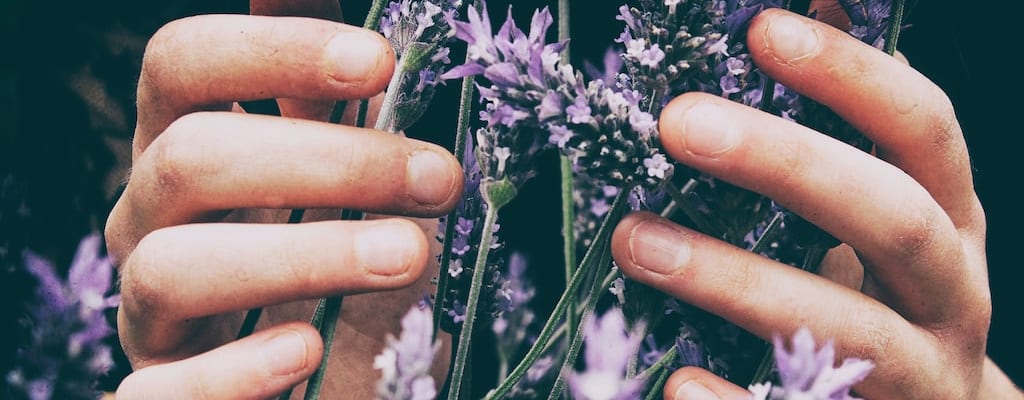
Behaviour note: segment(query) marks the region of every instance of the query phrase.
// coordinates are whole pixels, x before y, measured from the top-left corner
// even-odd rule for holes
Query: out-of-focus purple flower
[[[35,301],[27,305],[29,314],[22,323],[25,328],[30,329],[30,341],[17,351],[18,366],[7,374],[6,381],[15,392],[31,400],[58,398],[66,399],[95,398],[97,393],[93,385],[97,377],[107,371],[113,364],[110,348],[103,341],[114,332],[104,314],[104,310],[119,305],[120,295],[107,296],[112,284],[113,268],[108,258],[101,255],[101,242],[99,234],[91,234],[81,241],[74,258],[66,281],[58,276],[54,264],[29,250],[23,252],[24,267],[38,282]]]
[[[575,399],[597,400],[619,400],[634,399],[642,388],[641,382],[625,377],[630,358],[635,356],[643,337],[640,329],[627,333],[626,319],[621,309],[613,308],[599,318],[590,317],[586,324],[585,353],[586,371],[570,373],[567,383]]]
[[[879,48],[883,47],[885,39],[883,35],[888,27],[889,15],[891,11],[891,0],[839,0],[840,5],[844,8],[851,22],[851,34],[866,43]]]
[[[610,87],[615,85],[618,76],[622,69],[624,63],[620,53],[613,47],[609,47],[605,52],[603,59],[603,66],[599,68],[588,60],[584,62],[584,71],[591,80],[601,80],[605,85]]]
[[[401,321],[402,331],[398,339],[389,333],[384,350],[374,360],[373,368],[381,371],[382,376],[377,384],[376,393],[377,399],[401,399],[432,400],[437,394],[435,382],[430,372],[433,361],[441,342],[433,340],[433,324],[431,310],[413,306]]]
[[[754,396],[755,400],[815,399],[828,400],[848,400],[857,399],[849,394],[852,386],[865,379],[875,366],[871,361],[854,358],[846,358],[839,367],[835,367],[835,350],[830,340],[818,349],[810,331],[805,327],[798,330],[793,337],[791,350],[786,349],[782,339],[778,335],[774,339],[775,358],[782,386],[771,387],[769,391],[763,386],[751,387],[751,391],[762,397]]]

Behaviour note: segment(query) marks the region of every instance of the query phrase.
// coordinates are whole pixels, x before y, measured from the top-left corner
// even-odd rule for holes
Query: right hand
[[[125,191],[110,214],[106,229],[109,252],[121,275],[122,304],[118,313],[118,334],[134,371],[118,388],[117,398],[270,398],[306,380],[319,365],[324,346],[317,332],[307,322],[319,297],[409,288],[405,291],[346,297],[332,358],[345,360],[330,366],[326,397],[364,398],[372,396],[377,373],[371,365],[388,332],[397,332],[400,318],[430,287],[428,265],[437,266],[430,254],[432,221],[395,218],[338,222],[338,208],[421,217],[440,216],[454,207],[463,182],[459,163],[442,147],[391,134],[313,121],[326,119],[335,100],[368,98],[382,91],[392,75],[395,57],[387,41],[375,33],[323,19],[232,15],[206,15],[174,21],[157,32],[147,47],[138,88],[138,122],[133,143],[132,168]],[[341,17],[335,1],[254,0],[251,9],[266,15],[304,15],[335,19]],[[278,98],[283,118],[244,114],[235,101]],[[246,310],[267,306],[255,335],[234,340]],[[310,208],[303,224],[283,224],[291,208]]]

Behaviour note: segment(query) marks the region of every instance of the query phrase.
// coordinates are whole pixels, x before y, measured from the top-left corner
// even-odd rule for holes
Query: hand
[[[132,168],[126,189],[108,219],[106,235],[111,256],[119,267],[123,300],[118,316],[119,337],[135,371],[121,385],[116,396],[123,399],[186,398],[270,398],[303,381],[318,367],[325,345],[308,322],[318,298],[339,294],[354,294],[410,287],[404,291],[346,297],[324,393],[329,398],[371,398],[377,372],[370,367],[388,332],[398,332],[398,320],[430,287],[428,269],[431,222],[381,217],[366,221],[337,221],[340,208],[423,217],[438,216],[452,209],[461,190],[462,176],[458,162],[442,147],[381,132],[313,121],[326,119],[337,99],[363,99],[381,92],[393,74],[394,56],[387,41],[375,33],[322,19],[231,15],[206,15],[172,22],[160,30],[148,44],[138,90],[138,122],[133,145]],[[340,18],[337,1],[253,0],[250,9],[263,14]],[[284,118],[244,114],[234,102],[277,97]],[[266,306],[258,332],[242,340],[235,340],[245,310]],[[284,225],[290,208],[309,208],[304,224]]]
[[[993,390],[1016,390],[984,356],[991,311],[985,251],[985,217],[974,190],[966,145],[949,99],[936,85],[906,65],[830,26],[780,10],[765,10],[749,27],[748,40],[755,63],[779,82],[830,107],[876,143],[876,157],[800,125],[707,94],[686,94],[674,100],[663,112],[660,122],[661,140],[668,153],[678,161],[735,184],[765,194],[846,243],[829,253],[824,269],[856,280],[844,279],[852,288],[731,246],[647,213],[630,214],[616,229],[612,241],[613,255],[627,276],[723,317],[767,340],[777,334],[788,337],[805,325],[821,340],[834,338],[838,356],[871,359],[877,367],[855,390],[865,398],[1006,398],[992,395]],[[749,393],[707,372],[689,368],[677,372],[666,387],[666,398],[745,398]]]

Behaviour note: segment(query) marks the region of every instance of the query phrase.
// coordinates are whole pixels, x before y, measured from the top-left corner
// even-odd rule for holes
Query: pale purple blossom
[[[875,365],[870,361],[847,357],[837,368],[835,364],[835,350],[831,340],[818,348],[809,329],[803,327],[793,335],[791,349],[787,350],[780,336],[774,338],[775,358],[781,385],[768,388],[764,386],[751,387],[755,400],[786,400],[801,399],[846,400],[857,399],[850,394],[851,387],[866,378]]]
[[[114,333],[103,312],[120,304],[120,295],[108,296],[113,282],[114,270],[109,258],[101,254],[101,237],[95,233],[87,236],[80,242],[65,281],[58,276],[56,267],[48,260],[28,250],[22,251],[23,266],[37,281],[35,300],[27,305],[29,315],[20,324],[30,330],[30,340],[17,350],[18,366],[5,376],[5,381],[13,391],[33,400],[57,398],[67,399],[94,398],[98,394],[94,387],[95,379],[113,366],[111,348],[103,341]]]
[[[402,332],[398,338],[388,333],[385,347],[381,353],[374,358],[373,368],[381,371],[381,379],[377,382],[376,395],[377,399],[404,399],[427,400],[433,399],[437,394],[436,386],[433,377],[430,373],[434,358],[440,346],[440,342],[433,339],[433,322],[430,310],[414,306],[401,320]]]
[[[636,328],[631,332],[627,331],[626,319],[621,309],[613,308],[597,319],[592,315],[587,321],[584,354],[586,369],[581,372],[572,372],[567,381],[574,398],[584,400],[620,400],[633,399],[642,388],[642,382],[627,377],[626,372],[631,358],[635,356],[643,339],[642,330]]]

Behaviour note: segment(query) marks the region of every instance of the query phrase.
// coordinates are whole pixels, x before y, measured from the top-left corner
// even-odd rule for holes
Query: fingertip
[[[319,365],[323,351],[323,344],[318,332],[307,323],[295,321],[271,329],[261,334],[259,350],[264,369],[269,376],[289,379],[306,377],[312,374]]]
[[[333,84],[343,87],[349,96],[360,98],[370,97],[383,91],[388,84],[394,71],[396,61],[394,52],[389,42],[378,33],[364,29],[362,28],[341,30],[328,40],[324,50],[324,61],[329,81]]]
[[[755,62],[762,67],[773,64],[796,66],[804,63],[821,53],[824,44],[820,27],[825,25],[790,12],[778,9],[770,9],[762,12],[753,19],[747,32],[747,42]]]
[[[671,222],[654,214],[646,213],[633,213],[623,221],[613,234],[613,256],[626,275],[643,282],[653,283],[657,286],[657,280],[663,277],[677,274],[692,259],[692,249],[682,230]]]
[[[385,278],[388,286],[404,286],[412,283],[419,277],[425,268],[428,257],[428,244],[422,230],[412,221],[396,218],[382,220],[366,221],[355,237],[355,251],[358,262],[370,275]]]
[[[736,385],[704,369],[696,367],[684,367],[674,372],[664,386],[664,400],[730,400],[749,399],[750,393]]]
[[[744,106],[704,93],[688,93],[673,100],[662,114],[659,124],[662,143],[669,155],[678,161],[689,163],[696,161],[708,161],[722,158],[740,145],[745,137],[742,127],[736,122],[740,115],[735,108]]]
[[[408,157],[406,174],[408,195],[415,201],[425,207],[425,212],[430,216],[437,216],[445,214],[452,210],[457,203],[463,187],[464,179],[461,166],[457,159],[443,147],[432,144],[427,144],[412,150]]]

